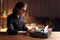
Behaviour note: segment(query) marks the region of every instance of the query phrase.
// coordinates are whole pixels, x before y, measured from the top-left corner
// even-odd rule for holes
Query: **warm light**
[[[34,24],[27,24],[26,25],[26,26],[28,29],[29,30],[33,28],[33,25],[35,26],[34,27],[37,31],[38,28],[39,27]]]
[[[7,32],[7,28],[2,28],[1,30],[0,28],[0,32]]]

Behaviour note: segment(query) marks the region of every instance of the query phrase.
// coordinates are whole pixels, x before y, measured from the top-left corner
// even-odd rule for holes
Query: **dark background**
[[[28,5],[28,10],[31,15],[41,17],[51,17],[49,18],[54,19],[56,17],[60,17],[60,0],[4,0],[3,2],[3,6],[1,7],[6,8],[7,12],[7,15],[9,15],[12,11],[13,8],[17,2],[22,1],[27,3]]]

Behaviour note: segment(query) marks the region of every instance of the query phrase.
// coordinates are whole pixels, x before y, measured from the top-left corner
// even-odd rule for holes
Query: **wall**
[[[30,15],[34,16],[43,17],[50,17],[51,18],[60,17],[60,0],[4,0],[3,7],[4,8],[8,9],[7,10],[7,15],[9,15],[12,11],[12,10],[17,2],[22,1],[26,2],[28,5],[28,10],[30,14]]]

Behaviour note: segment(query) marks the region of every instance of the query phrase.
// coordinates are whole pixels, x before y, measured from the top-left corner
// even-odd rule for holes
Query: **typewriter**
[[[48,25],[43,28],[40,28],[35,31],[34,33],[30,33],[31,38],[32,37],[43,38],[47,38],[51,35],[52,31],[52,28],[48,28]]]

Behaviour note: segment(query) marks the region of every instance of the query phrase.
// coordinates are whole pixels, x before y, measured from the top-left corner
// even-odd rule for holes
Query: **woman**
[[[7,25],[8,31],[7,29],[8,34],[16,34],[20,32],[21,31],[28,31],[27,27],[25,26],[24,15],[22,15],[26,13],[27,4],[26,4],[22,2],[18,2],[14,8],[13,11],[13,13],[8,16],[7,19]],[[32,32],[34,31],[29,30]]]

